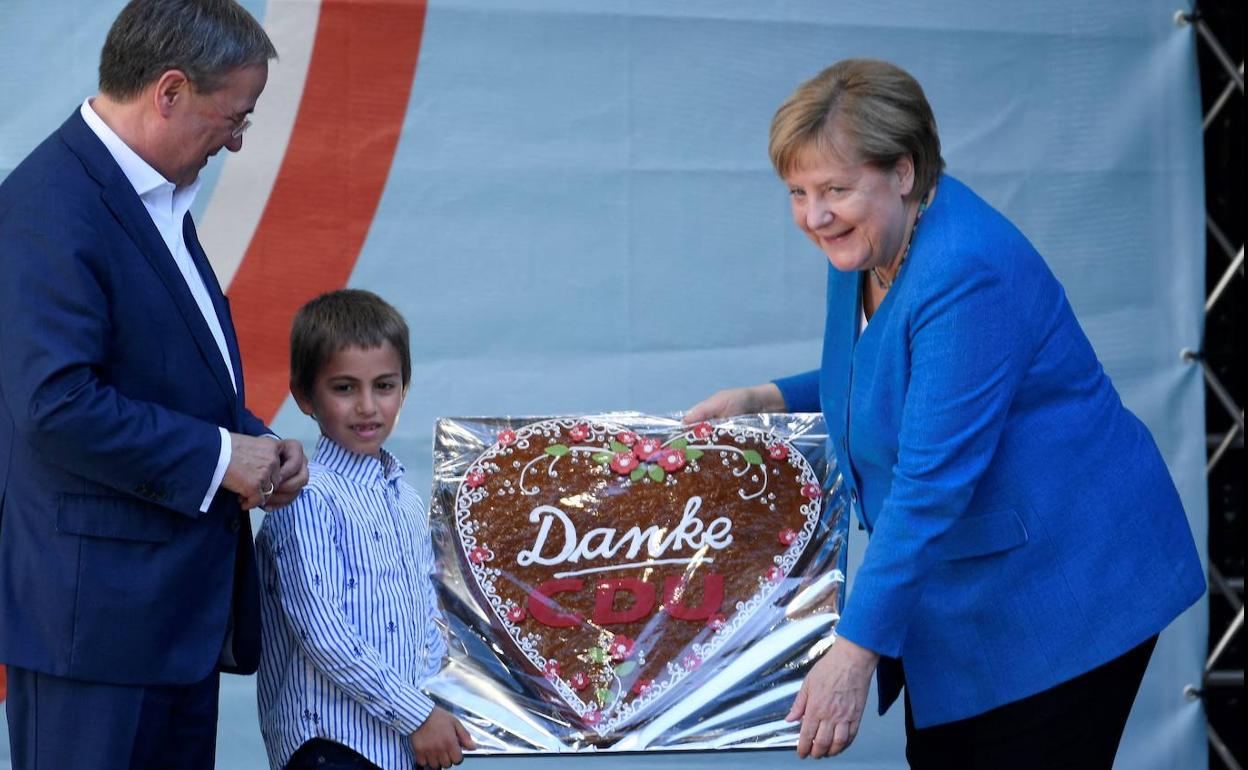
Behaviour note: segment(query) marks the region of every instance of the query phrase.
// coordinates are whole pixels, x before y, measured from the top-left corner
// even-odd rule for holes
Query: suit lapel
[[[226,298],[199,239],[192,219],[189,213],[184,218],[183,235],[189,254],[206,287],[223,333],[235,378],[234,386],[240,403],[245,403],[243,384],[241,355],[239,345]]]
[[[842,437],[848,425],[848,408],[847,387],[850,381],[858,331],[858,307],[854,294],[858,287],[857,273],[842,273],[828,265],[828,314],[826,320],[824,358],[822,369],[821,396],[823,410],[827,417],[839,420],[839,425],[828,427]]]
[[[233,402],[237,397],[218,347],[205,320],[169,250],[139,197],[108,151],[86,124],[76,110],[62,127],[60,133],[67,146],[81,159],[87,171],[102,187],[101,197],[170,294],[213,376],[226,396]],[[210,288],[209,294],[213,296],[214,308],[219,304],[219,289],[214,293]],[[233,357],[238,345],[234,343],[229,346]],[[214,279],[209,287],[217,287]],[[219,319],[223,315],[218,308]]]

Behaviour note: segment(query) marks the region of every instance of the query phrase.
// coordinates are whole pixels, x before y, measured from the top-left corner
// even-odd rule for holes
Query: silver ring
[[[271,479],[267,481],[267,491],[262,485],[259,491],[262,497],[266,499],[272,495],[275,490],[275,486]]]

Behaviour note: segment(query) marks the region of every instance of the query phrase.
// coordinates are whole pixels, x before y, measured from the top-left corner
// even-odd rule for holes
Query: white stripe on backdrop
[[[202,215],[198,220],[202,243],[223,287],[228,287],[244,255],[262,215],[292,132],[302,94],[320,11],[320,0],[269,0],[260,17],[279,54],[279,59],[271,64],[267,86],[253,118],[253,124],[244,137],[246,152],[238,154],[225,153],[222,170]]]

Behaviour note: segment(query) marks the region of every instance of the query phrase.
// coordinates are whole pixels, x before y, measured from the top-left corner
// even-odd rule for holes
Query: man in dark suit
[[[0,184],[0,660],[9,666],[8,717],[13,768],[211,768],[214,757],[219,670],[252,673],[259,655],[258,589],[247,509],[256,506],[277,507],[291,501],[308,478],[299,442],[278,440],[245,406],[241,361],[225,298],[198,241],[189,211],[200,170],[222,147],[237,153],[276,51],[258,22],[232,0],[132,0],[113,23],[100,58],[100,95],[87,100]]]

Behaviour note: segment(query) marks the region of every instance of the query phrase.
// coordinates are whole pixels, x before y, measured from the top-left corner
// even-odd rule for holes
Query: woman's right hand
[[[760,385],[722,390],[695,405],[684,413],[683,422],[689,424],[720,418],[725,418],[743,414],[787,411],[782,394],[774,383],[769,382]]]

